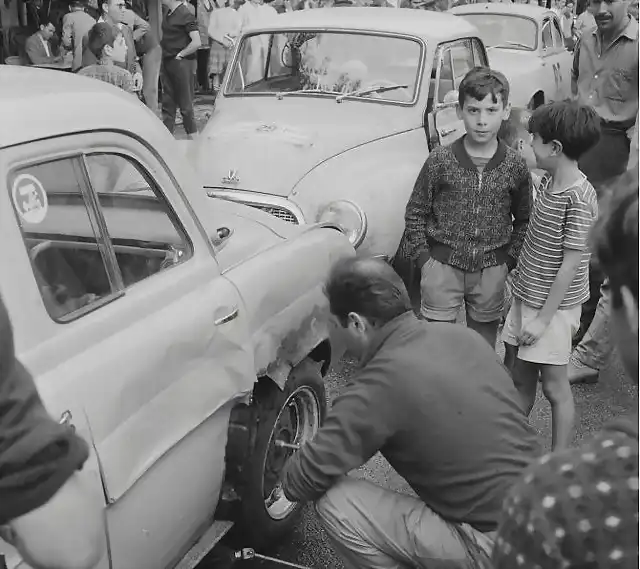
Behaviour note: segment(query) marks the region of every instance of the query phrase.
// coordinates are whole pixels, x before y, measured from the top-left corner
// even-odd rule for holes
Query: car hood
[[[353,148],[415,127],[402,114],[413,116],[412,110],[396,106],[367,102],[346,100],[338,104],[333,98],[293,97],[278,100],[274,97],[260,97],[260,101],[254,102],[248,98],[228,99],[217,108],[203,132],[189,153],[197,166],[204,186],[212,187],[250,190],[274,195],[288,196],[297,183],[314,167],[330,158]]]

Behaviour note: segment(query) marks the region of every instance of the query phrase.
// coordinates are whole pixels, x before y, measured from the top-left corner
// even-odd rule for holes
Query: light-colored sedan
[[[361,253],[393,257],[403,232],[405,207],[417,176],[432,147],[453,142],[465,132],[456,112],[458,85],[471,67],[488,64],[487,54],[476,27],[453,15],[418,10],[381,8],[342,8],[309,10],[280,15],[270,25],[246,31],[239,41],[209,123],[196,142],[185,142],[210,194],[252,205],[294,224],[330,221],[341,226]]]
[[[546,102],[562,100],[571,96],[571,69],[573,56],[566,48],[558,16],[554,11],[533,5],[502,3],[476,3],[452,8],[451,13],[458,15],[477,28],[488,50],[489,62],[492,67],[504,73],[509,80],[512,92],[511,99],[514,105],[521,106],[524,100],[527,107],[534,108]]]
[[[106,553],[96,569],[187,569],[237,521],[242,528],[243,544],[272,542],[293,525],[301,506],[288,502],[279,488],[279,473],[297,446],[310,439],[320,425],[326,404],[323,377],[331,357],[327,303],[321,287],[334,260],[356,254],[344,235],[330,226],[297,227],[252,208],[205,196],[181,154],[174,139],[154,115],[135,98],[103,82],[58,72],[0,66],[0,233],[3,250],[0,291],[12,319],[18,356],[32,373],[48,412],[86,439],[92,452],[79,476],[104,506]],[[0,552],[9,553],[8,568],[27,566],[1,541]]]

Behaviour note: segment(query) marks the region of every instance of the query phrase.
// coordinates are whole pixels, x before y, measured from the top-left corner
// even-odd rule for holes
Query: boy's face
[[[466,96],[463,107],[458,109],[458,113],[459,117],[464,123],[467,134],[476,144],[486,144],[491,142],[495,139],[503,121],[508,119],[510,111],[510,105],[503,103],[501,95],[489,93],[481,101],[469,96]]]
[[[539,134],[533,134],[531,146],[533,150],[538,168],[547,170],[551,168],[555,162],[555,159],[558,155],[557,143],[553,141],[545,143]]]

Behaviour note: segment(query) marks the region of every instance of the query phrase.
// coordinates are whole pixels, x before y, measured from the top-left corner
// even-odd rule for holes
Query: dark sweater
[[[480,174],[466,150],[462,138],[448,146],[437,147],[428,157],[417,179],[405,212],[406,236],[410,256],[421,266],[431,256],[443,263],[471,272],[506,263],[511,268],[515,267],[524,239],[529,219],[531,187],[531,177],[524,160],[517,152],[500,142],[497,151]]]
[[[80,469],[88,456],[88,445],[67,427],[60,425],[50,417],[43,406],[31,376],[15,357],[12,329],[6,310],[0,298],[0,526],[5,524],[40,507],[50,500],[76,470]]]
[[[537,439],[520,407],[513,382],[494,352],[478,334],[462,326],[421,321],[410,312],[393,320],[381,329],[363,368],[337,399],[314,440],[303,447],[287,464],[283,479],[284,493],[291,501],[317,500],[346,473],[362,465],[379,451],[431,509],[448,521],[468,523],[480,531],[491,531],[496,528],[502,502],[509,489],[539,452]]]

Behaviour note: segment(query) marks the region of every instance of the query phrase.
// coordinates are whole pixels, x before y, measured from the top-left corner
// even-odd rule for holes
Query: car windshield
[[[336,98],[340,95],[350,94],[354,97],[405,103],[412,103],[416,96],[422,56],[422,46],[418,41],[391,36],[341,32],[312,31],[298,32],[291,31],[254,34],[243,39],[226,90],[226,95],[270,94],[283,96],[306,96],[327,94]]]
[[[503,48],[532,51],[537,48],[537,24],[529,18],[502,14],[479,13],[461,15],[479,30],[481,38],[487,47]]]

